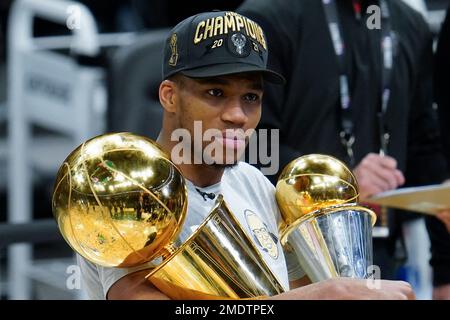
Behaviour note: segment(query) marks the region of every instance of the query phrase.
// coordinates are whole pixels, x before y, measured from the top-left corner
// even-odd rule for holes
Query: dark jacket
[[[448,166],[450,163],[450,128],[449,124],[450,118],[450,31],[450,6],[447,11],[445,20],[441,28],[435,59],[434,85],[435,91],[435,99],[438,106],[441,134],[445,154]],[[449,256],[444,254],[450,252],[450,236],[447,232],[447,237],[440,237],[436,235],[445,233],[443,226],[439,223],[430,219],[428,222],[428,226],[433,244],[432,264],[437,268],[444,269],[436,271],[438,276],[446,272],[447,275],[439,279],[435,278],[435,282],[442,282],[445,280],[450,283],[450,269],[448,265]]]

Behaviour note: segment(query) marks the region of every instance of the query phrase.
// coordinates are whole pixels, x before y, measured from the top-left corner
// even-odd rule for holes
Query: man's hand
[[[397,162],[394,158],[387,156],[382,156],[374,153],[370,153],[364,157],[354,170],[355,175],[359,185],[360,191],[360,199],[363,201],[373,195],[382,192],[394,189],[404,184],[405,180],[402,172],[397,169]]]
[[[448,232],[450,232],[450,210],[445,210],[436,214],[436,217],[442,222],[443,222],[446,227]]]
[[[110,288],[107,294],[107,299],[110,300],[165,300],[169,299],[169,298],[152,285],[150,281],[145,278],[149,274],[149,270],[143,270],[133,273],[129,274],[123,277],[113,284]]]
[[[360,279],[340,278],[335,278],[297,288],[271,298],[272,299],[295,300],[415,300],[415,295],[409,283],[401,281],[396,281],[380,280],[380,288],[375,289],[368,286],[367,280]]]
[[[446,284],[448,285],[444,285],[438,286],[433,288],[433,300],[450,300],[450,284]]]
[[[436,214],[436,217],[442,222],[443,222],[447,229],[450,234],[450,209],[446,210],[444,210]],[[443,182],[444,185],[450,185],[450,179]],[[450,293],[449,294],[450,296]]]

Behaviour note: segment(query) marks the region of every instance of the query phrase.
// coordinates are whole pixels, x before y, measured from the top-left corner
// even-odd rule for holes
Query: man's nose
[[[225,122],[232,124],[236,126],[241,126],[245,125],[248,120],[248,118],[246,114],[240,101],[237,101],[233,100],[226,106],[222,114],[222,120]]]

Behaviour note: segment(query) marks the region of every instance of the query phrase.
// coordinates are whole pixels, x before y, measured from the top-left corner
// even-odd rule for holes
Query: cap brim
[[[204,66],[192,69],[184,70],[179,72],[188,77],[197,78],[203,78],[219,76],[228,75],[247,72],[257,72],[262,74],[264,80],[276,84],[284,84],[287,82],[283,76],[276,72],[256,66],[247,64],[233,63],[229,63],[225,64],[217,64],[208,66]]]

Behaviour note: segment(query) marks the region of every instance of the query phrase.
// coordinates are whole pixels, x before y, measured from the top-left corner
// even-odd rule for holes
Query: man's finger
[[[388,169],[396,169],[397,167],[397,160],[389,156],[378,156],[376,159],[377,163],[378,163],[382,166]]]
[[[368,162],[366,165],[367,170],[374,178],[377,177],[378,179],[376,180],[381,180],[384,182],[382,183],[378,183],[376,184],[383,188],[382,190],[385,191],[397,188],[398,184],[397,177],[395,171],[397,171],[392,169],[388,169],[385,167],[381,166],[379,162]]]
[[[404,184],[405,182],[405,178],[403,174],[400,170],[397,169],[393,171],[395,177],[397,182],[397,186],[400,186]]]
[[[372,172],[370,171],[366,171],[360,181],[360,189],[367,189],[365,190],[361,190],[362,192],[363,193],[370,194],[370,195],[379,193],[385,191],[389,189],[389,184],[383,179],[376,175]]]
[[[450,212],[449,210],[445,210],[437,213],[436,216],[446,227],[449,232],[450,232]]]

